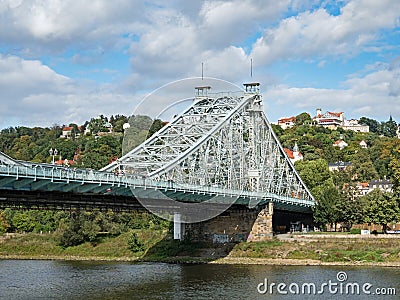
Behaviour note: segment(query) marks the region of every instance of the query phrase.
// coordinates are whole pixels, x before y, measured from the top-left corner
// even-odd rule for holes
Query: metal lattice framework
[[[176,183],[214,187],[222,187],[239,191],[263,192],[291,198],[314,201],[313,197],[294,168],[273,131],[262,109],[262,102],[258,83],[245,84],[245,92],[229,93],[207,94],[209,87],[197,87],[198,92],[191,106],[143,143],[110,165],[105,167],[101,171],[111,171],[117,169],[122,169],[127,173],[140,175],[153,180],[166,181],[172,181]]]
[[[21,163],[13,159],[7,155],[1,152],[0,153],[0,165],[22,165]]]

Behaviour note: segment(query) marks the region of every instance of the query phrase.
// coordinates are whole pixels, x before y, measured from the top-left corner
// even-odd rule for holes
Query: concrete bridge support
[[[200,241],[208,241],[216,243],[221,243],[247,241],[261,241],[271,239],[273,236],[273,226],[272,222],[273,210],[273,203],[269,203],[266,207],[262,208],[251,209],[240,207],[232,207],[220,215],[212,219],[203,222],[190,224],[184,224],[184,236],[189,239]],[[179,228],[175,226],[175,221],[174,224],[174,231],[176,227],[176,232],[174,232],[174,238],[178,239],[178,232]],[[179,232],[183,232],[181,228]]]

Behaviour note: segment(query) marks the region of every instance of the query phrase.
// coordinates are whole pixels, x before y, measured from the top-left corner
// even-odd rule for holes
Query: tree
[[[1,211],[0,212],[0,234],[7,232],[10,228],[11,226],[10,221],[5,210]]]
[[[399,206],[395,198],[392,193],[384,192],[378,189],[376,189],[363,197],[367,203],[365,212],[364,217],[364,222],[382,225],[384,234],[387,232],[387,224],[400,221],[400,211]]]
[[[147,138],[151,137],[154,133],[158,132],[161,128],[165,126],[165,122],[159,119],[155,119],[152,124],[150,128],[148,133]]]
[[[145,249],[144,244],[142,241],[140,241],[136,233],[134,232],[133,232],[130,237],[128,241],[128,245],[130,250],[133,252],[137,252],[142,251]]]
[[[110,117],[110,122],[113,127],[114,132],[124,132],[123,125],[128,122],[128,118],[126,116],[122,115],[116,115],[115,117],[113,116]]]
[[[58,231],[58,244],[63,247],[66,248],[70,246],[75,246],[83,243],[87,241],[94,242],[100,229],[100,226],[94,222],[94,216],[96,215],[89,212],[85,213],[79,211],[71,213],[71,219],[65,223],[61,224]]]
[[[284,130],[281,127],[281,126],[275,124],[271,124],[271,126],[275,134],[279,137],[283,134],[284,134]]]
[[[396,146],[398,147],[394,148],[392,153],[390,157],[390,161],[389,165],[388,165],[391,172],[392,177],[391,175],[393,186],[393,190],[395,194],[395,196],[399,204],[400,204],[400,146]]]
[[[353,156],[353,161],[352,159],[353,167],[351,170],[352,174],[352,178],[354,178],[359,181],[363,181],[363,182],[378,178],[378,173],[377,173],[373,164],[369,157],[368,152],[364,149],[360,149],[357,154]]]
[[[146,140],[148,133],[153,121],[150,117],[146,116],[130,116],[129,121],[130,127],[124,131],[125,133],[122,146],[123,152],[122,154],[125,154]]]
[[[12,221],[13,225],[17,231],[22,232],[31,232],[33,231],[35,227],[36,221],[33,215],[32,211],[17,211],[14,215]]]
[[[312,119],[310,115],[306,112],[304,112],[296,116],[296,120],[295,123],[296,125],[311,124]]]
[[[339,214],[339,221],[343,223],[345,229],[346,227],[349,231],[353,225],[353,224],[362,223],[364,218],[364,215],[367,204],[364,198],[359,197],[359,192],[357,186],[353,183],[349,183],[344,185],[345,186],[342,192],[341,200],[337,207]]]
[[[327,184],[329,188],[333,186],[333,182],[332,180],[331,173],[329,170],[327,162],[323,159],[318,159],[311,161],[297,161],[295,165],[296,169],[299,173],[300,176],[308,188],[311,190],[315,188],[323,186]]]
[[[365,117],[361,117],[359,121],[359,124],[364,125],[370,126],[369,127],[370,132],[376,133],[380,134],[381,130],[381,127],[378,121]]]
[[[340,220],[340,215],[338,210],[341,199],[340,195],[338,191],[335,187],[329,187],[328,189],[324,190],[318,199],[317,204],[313,209],[313,213],[314,221],[318,224],[325,228],[326,224],[335,224],[335,232],[336,230],[336,225]]]
[[[106,126],[107,120],[102,116],[98,118],[92,118],[89,123],[88,126],[92,134],[96,134],[100,132],[107,132],[108,130]]]
[[[397,124],[392,118],[392,116],[390,116],[389,120],[386,122],[382,122],[381,125],[381,132],[384,136],[391,137],[395,137],[397,134]]]

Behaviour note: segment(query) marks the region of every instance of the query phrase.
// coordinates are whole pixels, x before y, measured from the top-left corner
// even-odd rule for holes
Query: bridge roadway
[[[275,209],[303,213],[309,213],[314,205],[313,201],[276,195],[268,193],[232,190],[219,187],[197,186],[186,184],[179,184],[172,181],[156,181],[146,178],[125,174],[117,174],[89,169],[69,168],[53,165],[11,160],[4,163],[4,157],[0,167],[0,206],[5,207],[48,208],[56,209],[79,208],[111,208],[115,210],[136,210],[143,209],[138,199],[154,199],[156,204],[158,199],[166,197],[182,202],[197,202],[208,201],[216,205],[230,203],[237,205],[251,207],[258,205],[263,205],[273,201]]]

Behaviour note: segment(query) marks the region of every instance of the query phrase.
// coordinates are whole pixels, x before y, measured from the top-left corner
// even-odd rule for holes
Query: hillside
[[[386,137],[382,132],[358,133],[341,129],[333,130],[322,127],[300,123],[285,130],[277,126],[273,125],[275,131],[283,146],[293,151],[296,144],[303,158],[295,162],[296,169],[318,202],[314,212],[314,218],[317,225],[323,229],[330,224],[342,223],[344,229],[350,230],[353,225],[359,223],[375,223],[392,228],[391,223],[400,221],[399,198],[400,166],[400,140],[389,131]],[[81,126],[74,124],[67,126],[55,126],[48,128],[36,128],[19,127],[4,129],[0,132],[0,150],[14,158],[29,161],[51,163],[53,158],[49,150],[57,149],[56,163],[67,162],[70,167],[81,167],[99,169],[126,151],[132,148],[163,126],[163,122],[159,120],[154,121],[144,116],[134,116],[128,119],[124,116],[100,117],[91,119]],[[99,231],[111,232],[111,228],[119,228],[114,234],[119,234],[131,228],[126,218],[119,219],[100,212],[90,212],[83,214],[60,217],[58,212],[39,212],[2,210],[0,214],[0,232],[23,232],[58,231],[61,237],[59,242],[65,246],[74,245],[95,238]],[[388,179],[393,185],[390,189],[373,191],[372,181]],[[347,167],[332,171],[332,163],[345,162]],[[345,141],[347,146],[342,148],[334,145],[337,140]],[[76,225],[77,219],[84,224],[85,231],[80,230]],[[155,218],[152,222],[163,224],[163,228],[170,226]],[[130,139],[124,139],[124,124],[129,122],[130,126],[125,128],[125,133]],[[136,216],[145,223],[149,221],[147,217]]]

